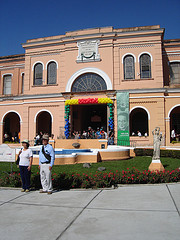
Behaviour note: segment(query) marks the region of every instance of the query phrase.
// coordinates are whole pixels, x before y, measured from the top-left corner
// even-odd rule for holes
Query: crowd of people
[[[79,131],[73,131],[71,134],[71,138],[78,139],[108,139],[108,144],[111,145],[114,143],[114,135],[113,131],[110,130],[108,133],[102,128],[104,127],[99,128],[98,126],[97,130],[95,130],[90,127],[89,126],[87,130]]]
[[[9,142],[20,143],[20,132],[18,133],[19,132],[14,132],[14,134],[13,134],[10,132],[11,133],[5,132],[3,138],[3,142]]]
[[[44,133],[41,131],[35,135],[37,136],[35,137],[34,138],[34,146],[41,145],[42,145],[42,139],[43,135],[50,135],[48,133]],[[54,138],[54,134],[51,134],[50,138],[48,139],[53,140]]]
[[[132,132],[131,136],[139,136],[139,137],[143,136],[147,137],[148,135],[146,131],[143,135],[140,131],[136,131],[138,132]]]

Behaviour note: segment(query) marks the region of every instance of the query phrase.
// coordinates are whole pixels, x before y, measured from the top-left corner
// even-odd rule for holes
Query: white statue
[[[153,156],[153,160],[159,160],[160,158],[160,148],[162,136],[162,133],[160,133],[160,129],[161,128],[157,127],[152,131],[153,137],[154,142],[153,140],[154,149]]]

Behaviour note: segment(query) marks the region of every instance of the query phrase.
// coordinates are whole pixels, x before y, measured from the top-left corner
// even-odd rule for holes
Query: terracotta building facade
[[[25,54],[0,57],[0,143],[3,143],[5,134],[15,135],[19,134],[21,139],[33,140],[36,135],[40,131],[55,135],[55,139],[65,137],[64,130],[66,115],[65,108],[67,99],[72,101],[69,107],[69,132],[86,130],[90,126],[95,129],[102,126],[108,132],[110,111],[104,99],[108,100],[113,102],[113,128],[116,145],[118,136],[118,109],[117,94],[122,93],[128,93],[129,114],[128,118],[130,143],[146,146],[152,145],[153,139],[152,131],[157,125],[162,133],[162,145],[169,146],[173,144],[179,145],[180,131],[180,39],[164,40],[164,30],[159,25],[118,29],[111,27],[97,28],[68,32],[64,35],[27,40],[22,46],[25,50]],[[94,99],[103,103],[96,104]],[[172,130],[176,133],[172,139]],[[83,104],[76,104],[78,100]],[[142,136],[137,136],[139,131]]]

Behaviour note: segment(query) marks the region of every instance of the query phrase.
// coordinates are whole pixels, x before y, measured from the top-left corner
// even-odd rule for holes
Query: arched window
[[[19,138],[18,134],[20,131],[20,119],[19,115],[15,112],[9,112],[4,116],[3,121],[3,142],[9,141],[10,142],[14,141],[15,142],[19,142],[20,139]]]
[[[124,69],[124,79],[133,79],[135,78],[135,74],[134,61],[134,57],[132,55],[128,55],[126,56],[125,56],[123,61]]]
[[[175,107],[171,112],[170,115],[170,127],[171,141],[180,141],[180,106]],[[172,130],[174,130],[175,134],[175,136],[172,135]]]
[[[147,78],[151,78],[151,57],[147,54],[142,54],[140,57],[140,76],[142,79]]]
[[[98,91],[107,90],[107,86],[106,83],[102,77],[97,74],[93,73],[85,73],[77,78],[73,84],[72,87],[71,91],[74,92],[89,92]]]
[[[21,88],[21,93],[24,93],[24,73],[22,73],[22,81],[21,85],[22,83]]]
[[[42,111],[40,112],[39,112],[36,118],[36,133],[42,132],[44,133],[48,133],[50,137],[52,133],[52,118],[50,113],[46,111]]]
[[[143,137],[145,135],[145,132],[148,136],[149,135],[148,124],[148,115],[146,111],[144,109],[140,108],[135,108],[130,114],[130,135],[133,136],[137,135],[139,130],[139,132],[140,132]]]
[[[50,62],[47,67],[47,84],[56,84],[57,72],[57,64],[54,62]]]
[[[171,62],[169,66],[170,68],[170,83],[173,84],[180,84],[180,62]]]
[[[42,85],[43,71],[43,65],[41,63],[37,63],[34,67],[34,85]]]
[[[5,75],[3,78],[3,93],[4,95],[8,95],[11,94],[11,80],[12,76],[10,75]]]

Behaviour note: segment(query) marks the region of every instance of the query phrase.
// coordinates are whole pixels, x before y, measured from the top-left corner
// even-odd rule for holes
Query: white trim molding
[[[44,69],[44,63],[40,61],[36,61],[33,65],[32,67],[32,71],[34,71],[34,66],[39,63],[41,63],[43,67],[43,71]]]
[[[51,112],[49,110],[45,109],[40,109],[42,110],[39,110],[36,114],[34,118],[34,123],[36,123],[36,120],[39,113],[44,112],[48,112],[51,116],[51,120],[53,124],[53,116]]]
[[[143,106],[136,106],[134,107],[130,110],[129,114],[135,109],[139,108],[143,109],[147,112],[148,116],[148,120],[150,120],[150,114],[148,110],[146,110],[148,109]]]
[[[124,58],[128,55],[130,55],[134,57],[134,61],[136,64],[136,56],[132,53],[127,53],[123,55],[122,58],[122,64],[124,60]]]
[[[169,122],[170,120],[169,116],[168,118],[167,116],[165,119],[166,122]]]
[[[140,62],[140,58],[142,56],[140,55],[147,54],[151,57],[151,62],[153,62],[153,58],[151,54],[152,53],[146,52],[141,52],[138,56],[138,62]]]
[[[57,70],[58,68],[58,62],[57,61],[52,59],[53,60],[49,60],[46,64],[46,69],[47,71],[47,67],[50,62],[55,62],[57,66]]]
[[[106,83],[107,87],[107,90],[112,90],[112,83],[108,75],[103,71],[97,68],[84,68],[82,69],[81,69],[76,72],[72,75],[68,81],[66,86],[66,90],[64,91],[69,92],[71,92],[71,89],[74,82],[80,75],[87,73],[94,73],[99,75],[103,78]]]
[[[178,107],[180,107],[180,104],[178,104],[174,106],[169,110],[168,114],[168,118],[170,118],[171,111],[175,108]]]
[[[6,74],[2,74],[2,78],[4,78],[4,76],[9,75],[11,75],[13,78],[13,74],[11,73],[4,73]]]
[[[13,110],[10,110],[4,114],[1,121],[3,124],[4,118],[8,113],[15,113],[19,116],[20,120],[20,123],[22,123],[22,119],[21,116],[17,111]]]
[[[174,63],[178,62],[179,64],[180,60],[170,60],[172,61],[168,61],[168,65],[170,65],[170,63]]]

